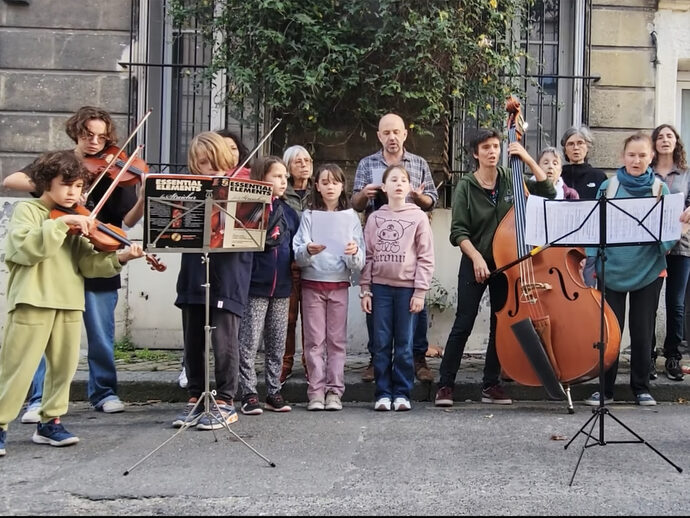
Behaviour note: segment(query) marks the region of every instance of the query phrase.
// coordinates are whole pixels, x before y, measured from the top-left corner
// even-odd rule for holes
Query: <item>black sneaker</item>
[[[52,446],[61,447],[79,443],[79,438],[67,431],[61,423],[59,418],[55,418],[45,423],[37,423],[37,429],[32,438],[32,441],[37,444],[48,444]]]
[[[684,375],[680,365],[679,359],[675,358],[668,358],[665,362],[665,370],[667,378],[674,381],[683,381]]]
[[[291,412],[291,407],[285,403],[284,399],[280,393],[269,395],[266,397],[265,408],[272,411],[277,412]]]
[[[260,415],[264,412],[259,403],[259,399],[257,394],[249,394],[243,398],[241,408],[241,412],[246,415]]]

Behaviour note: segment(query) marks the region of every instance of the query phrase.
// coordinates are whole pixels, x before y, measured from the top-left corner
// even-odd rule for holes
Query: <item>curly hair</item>
[[[673,151],[673,163],[681,170],[685,170],[688,168],[685,148],[678,132],[671,124],[662,124],[654,129],[651,136],[653,144],[654,157],[651,163],[652,169],[656,166],[658,159],[658,155],[656,152],[656,142],[661,131],[665,128],[667,128],[672,131],[676,138],[676,145]]]
[[[115,145],[117,141],[117,137],[114,123],[109,113],[103,109],[91,106],[83,106],[65,122],[65,130],[68,136],[77,144],[80,136],[88,135],[89,131],[85,124],[91,120],[98,119],[102,120],[106,125],[106,142],[104,147]]]
[[[62,150],[44,153],[40,156],[29,165],[25,172],[31,179],[35,185],[34,193],[38,196],[42,195],[44,191],[49,190],[52,180],[62,174],[62,181],[67,184],[71,184],[79,180],[83,180],[87,184],[90,178],[90,173],[86,168],[83,163],[75,154],[73,150]]]

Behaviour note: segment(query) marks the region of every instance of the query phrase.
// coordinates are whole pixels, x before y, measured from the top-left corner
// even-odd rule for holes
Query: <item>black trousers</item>
[[[629,331],[631,343],[630,374],[630,385],[634,395],[650,391],[649,385],[650,360],[652,339],[655,332],[655,325],[656,311],[664,278],[659,277],[648,285],[638,290],[629,292],[619,292],[606,288],[606,300],[616,315],[621,331],[625,328],[626,300],[629,294],[630,305],[629,312]],[[615,362],[605,373],[605,397],[612,398],[619,364],[618,357]]]
[[[458,304],[454,323],[448,338],[439,370],[440,374],[439,387],[453,387],[465,347],[474,325],[483,293],[489,287],[489,294],[491,311],[489,337],[486,354],[483,377],[483,388],[487,388],[500,383],[500,376],[501,368],[496,350],[496,318],[495,313],[502,308],[505,303],[507,295],[507,284],[505,276],[501,275],[493,278],[487,283],[477,283],[474,274],[473,262],[464,255],[461,259],[458,276]],[[496,269],[494,264],[488,264],[490,270]]]
[[[230,403],[234,398],[238,387],[239,365],[239,341],[238,337],[240,317],[228,311],[210,307],[210,325],[215,328],[211,330],[211,340],[215,363],[215,377],[216,399]],[[188,390],[190,397],[200,397],[205,387],[205,305],[184,305],[182,310],[184,345],[184,361],[188,382]]]

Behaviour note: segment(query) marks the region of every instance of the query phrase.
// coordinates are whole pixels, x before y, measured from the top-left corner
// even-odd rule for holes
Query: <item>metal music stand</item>
[[[636,199],[628,198],[608,199],[604,191],[598,201],[585,200],[564,202],[544,200],[544,211],[542,215],[545,228],[549,219],[546,208],[547,203],[581,204],[585,207],[592,205],[591,209],[578,226],[567,233],[556,232],[563,236],[553,241],[572,241],[583,246],[598,246],[597,258],[601,261],[601,275],[599,286],[601,296],[599,330],[599,342],[593,345],[599,350],[599,406],[592,411],[592,415],[564,447],[565,450],[582,433],[586,438],[569,484],[572,485],[585,449],[595,446],[605,446],[609,444],[644,444],[682,474],[683,470],[671,461],[638,434],[611,413],[606,404],[604,390],[604,349],[606,345],[604,340],[605,316],[604,312],[606,289],[605,265],[606,261],[606,248],[613,246],[638,245],[645,243],[657,243],[668,240],[673,231],[665,228],[663,221],[671,215],[672,205],[665,207],[665,197]],[[607,441],[604,432],[604,419],[607,415],[634,436],[636,440],[618,441]],[[618,236],[614,236],[614,242],[609,242],[607,220],[609,216],[606,209],[610,206],[625,216],[622,220],[617,221],[616,231],[622,231]],[[599,431],[598,436],[591,434],[598,421]],[[547,230],[544,240],[550,246]],[[629,234],[630,239],[620,238]],[[536,204],[541,202],[533,198]],[[585,430],[590,423],[589,430]]]
[[[204,199],[188,200],[182,202],[160,197],[146,197],[146,204],[145,235],[151,246],[147,246],[147,251],[156,252],[199,252],[203,253],[202,262],[205,266],[206,282],[202,285],[205,289],[205,323],[204,327],[205,339],[205,388],[189,415],[194,415],[195,411],[203,404],[203,411],[198,417],[206,417],[220,424],[231,434],[272,467],[276,467],[275,463],[260,453],[243,439],[223,420],[218,419],[210,410],[216,406],[215,391],[210,391],[210,355],[211,333],[214,328],[210,324],[210,274],[209,267],[210,261],[209,252],[221,252],[246,251],[247,249],[210,248],[211,221],[214,208],[224,213],[229,219],[242,223],[228,210],[227,203],[213,198],[212,190],[206,190]],[[185,216],[193,215],[203,218],[203,246],[191,248],[182,247],[178,248],[167,247],[162,249],[156,246],[159,238],[177,221],[181,221]],[[178,209],[177,215],[171,218],[169,224],[162,230],[151,232],[148,224],[151,220],[151,207],[167,205],[172,209]],[[180,429],[174,434],[124,472],[122,476],[127,476],[131,471],[146,460],[163,447],[188,429],[196,425],[198,419],[186,420]],[[256,242],[256,248],[263,249],[263,242]],[[214,429],[213,430],[214,442],[219,442]],[[149,175],[146,180],[155,179],[156,175]],[[258,230],[263,230],[263,223]],[[163,177],[170,175],[157,175]],[[156,235],[151,239],[152,234]]]
[[[593,446],[604,446],[608,444],[644,444],[681,473],[684,471],[665,456],[613,414],[605,404],[604,339],[605,316],[604,311],[606,285],[605,280],[605,264],[606,258],[605,251],[607,247],[612,245],[607,242],[607,206],[610,205],[631,219],[648,234],[650,238],[638,240],[631,242],[617,242],[614,246],[635,245],[643,243],[658,243],[662,242],[663,212],[663,197],[658,198],[649,211],[640,218],[632,214],[621,206],[621,198],[614,201],[606,197],[604,191],[598,200],[592,213],[598,208],[599,216],[599,237],[597,257],[600,261],[601,267],[601,274],[599,287],[601,295],[600,328],[600,340],[595,346],[599,351],[599,406],[592,411],[592,415],[564,447],[565,450],[582,433],[586,438],[574,469],[569,485],[572,486],[576,473],[585,450]],[[605,435],[604,417],[608,416],[636,438],[633,440],[606,440]],[[658,228],[654,228],[654,223],[646,219],[660,204],[662,209],[658,214]],[[598,421],[598,436],[591,434]],[[589,430],[585,430],[590,423]]]

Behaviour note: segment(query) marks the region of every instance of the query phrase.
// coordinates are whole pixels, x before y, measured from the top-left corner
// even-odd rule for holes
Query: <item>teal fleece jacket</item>
[[[499,224],[509,210],[513,205],[514,192],[511,171],[502,167],[498,167],[498,199],[496,205],[492,202],[473,174],[466,174],[461,178],[456,187],[453,200],[450,239],[452,245],[459,246],[462,241],[469,239],[487,262],[493,263],[492,243],[495,232]],[[547,198],[555,198],[556,191],[552,181],[548,180],[533,182],[527,180],[526,184],[529,192]]]

